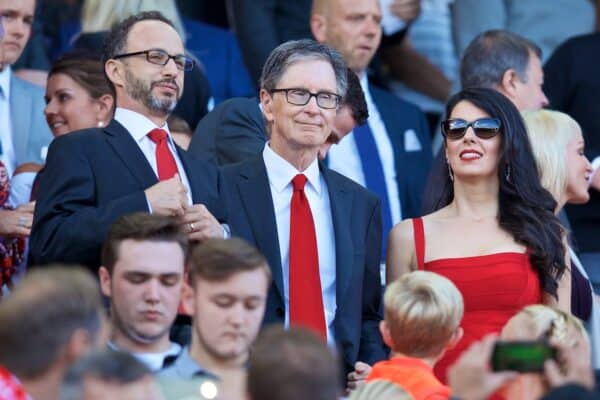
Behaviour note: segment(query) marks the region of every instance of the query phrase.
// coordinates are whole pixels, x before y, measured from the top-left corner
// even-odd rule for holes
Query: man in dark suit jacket
[[[358,360],[370,362],[385,358],[384,346],[377,327],[381,317],[381,286],[379,270],[381,235],[380,205],[376,197],[348,179],[330,170],[318,161],[319,150],[330,134],[339,97],[346,89],[346,74],[343,61],[336,51],[310,40],[284,43],[273,51],[266,63],[262,78],[261,103],[271,138],[260,156],[223,168],[232,233],[250,241],[267,257],[273,273],[274,282],[270,289],[264,323],[280,323],[309,326],[339,345],[347,372]],[[315,235],[318,264],[308,263],[302,266],[316,268],[320,284],[316,283],[316,291],[311,294],[305,292],[301,301],[291,295],[299,281],[295,280],[297,245],[307,245],[310,235],[295,239],[293,200],[293,183],[301,174],[308,179],[304,192],[314,220],[312,231]],[[321,331],[305,321],[294,319],[294,308],[314,301],[321,302],[316,321],[321,324]],[[293,55],[295,60],[289,65],[286,60]]]
[[[424,185],[432,160],[432,152],[428,128],[425,116],[415,105],[399,99],[390,93],[369,84],[366,70],[381,41],[381,10],[378,0],[314,0],[310,24],[313,35],[318,41],[332,46],[342,54],[349,67],[359,75],[369,110],[370,117],[366,129],[356,129],[338,146],[330,150],[330,167],[372,190],[378,194],[382,200],[384,229],[388,230],[402,219],[421,215],[421,204]],[[383,175],[385,182],[377,186],[371,178],[371,171],[375,171],[375,175]],[[365,139],[373,145],[372,151],[365,152]]]
[[[170,22],[157,12],[146,12],[129,18],[113,28],[107,39],[104,57],[106,73],[116,92],[117,107],[114,120],[104,129],[88,129],[58,138],[51,145],[45,169],[41,173],[30,246],[31,264],[42,264],[58,261],[83,264],[96,269],[100,264],[100,249],[108,229],[116,219],[125,214],[142,211],[168,215],[177,215],[192,239],[202,239],[209,236],[224,236],[224,229],[215,218],[224,218],[219,199],[220,174],[213,166],[187,156],[175,146],[169,134],[166,119],[175,106],[182,93],[184,70],[194,66],[192,60],[185,56],[182,41]]]

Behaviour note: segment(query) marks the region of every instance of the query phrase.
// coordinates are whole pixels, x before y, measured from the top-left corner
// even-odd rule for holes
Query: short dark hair
[[[356,73],[349,68],[347,68],[347,89],[346,94],[342,99],[341,106],[348,106],[351,110],[352,116],[357,126],[365,124],[369,116],[368,109],[364,93],[361,86],[360,81]]]
[[[227,280],[234,275],[241,272],[252,271],[259,269],[264,271],[269,282],[271,278],[271,272],[264,256],[254,247],[242,239],[234,237],[228,240],[216,238],[206,240],[192,248],[189,264],[188,278],[189,284],[194,288],[199,278],[210,282],[222,282]]]
[[[86,50],[75,50],[63,55],[53,63],[49,72],[48,78],[56,74],[65,74],[83,88],[92,98],[97,99],[107,94],[113,95],[111,88],[104,72],[104,65],[94,54]]]
[[[267,328],[262,332],[252,348],[250,354],[247,381],[247,390],[252,400],[265,400],[269,399],[286,400],[334,400],[339,398],[341,390],[339,365],[338,361],[325,342],[313,333],[303,328],[293,327],[287,330],[280,326],[273,325]]]
[[[105,38],[102,59],[103,63],[124,52],[126,48],[127,40],[129,33],[135,24],[144,21],[151,20],[164,22],[175,29],[173,22],[167,18],[161,13],[157,11],[144,11],[131,16],[112,26],[107,37]]]
[[[478,87],[494,88],[501,83],[504,73],[509,69],[514,69],[523,83],[527,81],[526,69],[530,59],[531,52],[541,59],[542,51],[535,43],[523,37],[511,32],[503,30],[488,30],[475,37],[465,50],[460,63],[460,80],[463,88]]]
[[[8,297],[0,301],[0,364],[20,378],[34,379],[48,371],[56,361],[61,352],[77,330],[81,329],[87,331],[93,341],[102,326],[104,310],[97,281],[88,271],[81,267],[58,265],[52,265],[31,271]]]
[[[342,56],[334,49],[325,44],[319,43],[311,39],[303,39],[286,42],[280,45],[273,50],[268,57],[263,67],[260,82],[261,88],[269,92],[275,89],[277,84],[290,66],[297,62],[305,60],[322,60],[330,63],[334,71],[336,79],[338,95],[344,97],[347,89],[347,81],[346,64]]]
[[[135,213],[120,217],[112,226],[109,231],[102,249],[102,264],[111,273],[118,260],[120,245],[124,240],[128,240],[162,242],[174,242],[180,245],[187,263],[189,244],[187,236],[183,231],[180,224],[174,217],[164,216],[156,214],[142,213]]]
[[[132,355],[128,353],[105,348],[105,349],[92,353],[80,359],[69,368],[63,380],[60,398],[62,400],[77,400],[83,398],[82,394],[84,380],[89,377],[93,377],[103,381],[120,384],[128,384],[153,375],[150,369]]]

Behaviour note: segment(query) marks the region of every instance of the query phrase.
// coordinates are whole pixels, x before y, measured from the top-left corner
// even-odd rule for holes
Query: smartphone
[[[542,372],[544,368],[544,364],[547,359],[556,359],[556,350],[549,345],[547,341],[543,340],[535,341],[498,341],[495,345],[491,360],[492,368],[495,371],[499,371],[508,370],[522,372]]]

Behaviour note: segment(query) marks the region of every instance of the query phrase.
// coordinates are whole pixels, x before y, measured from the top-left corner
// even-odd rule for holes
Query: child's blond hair
[[[385,320],[388,326],[393,344],[393,351],[414,357],[430,357],[435,356],[442,352],[458,328],[463,315],[464,308],[462,296],[454,284],[448,279],[435,273],[426,271],[414,271],[404,275],[387,287],[384,297],[385,313]]]

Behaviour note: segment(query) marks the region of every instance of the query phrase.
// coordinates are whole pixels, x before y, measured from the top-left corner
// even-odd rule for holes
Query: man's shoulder
[[[371,85],[369,89],[376,103],[392,107],[398,112],[404,114],[414,114],[419,115],[423,114],[420,108],[415,104],[408,101],[402,99],[398,97],[391,92],[385,89],[372,85]]]
[[[253,175],[260,170],[264,170],[264,162],[261,154],[255,156],[243,161],[237,163],[225,165],[219,168],[225,178],[234,178],[237,176],[242,176],[247,177]]]
[[[378,197],[374,193],[347,177],[323,165],[322,164],[321,170],[326,180],[327,184],[330,189],[338,189],[353,193],[358,198],[362,198],[366,201],[374,204],[378,201]]]

